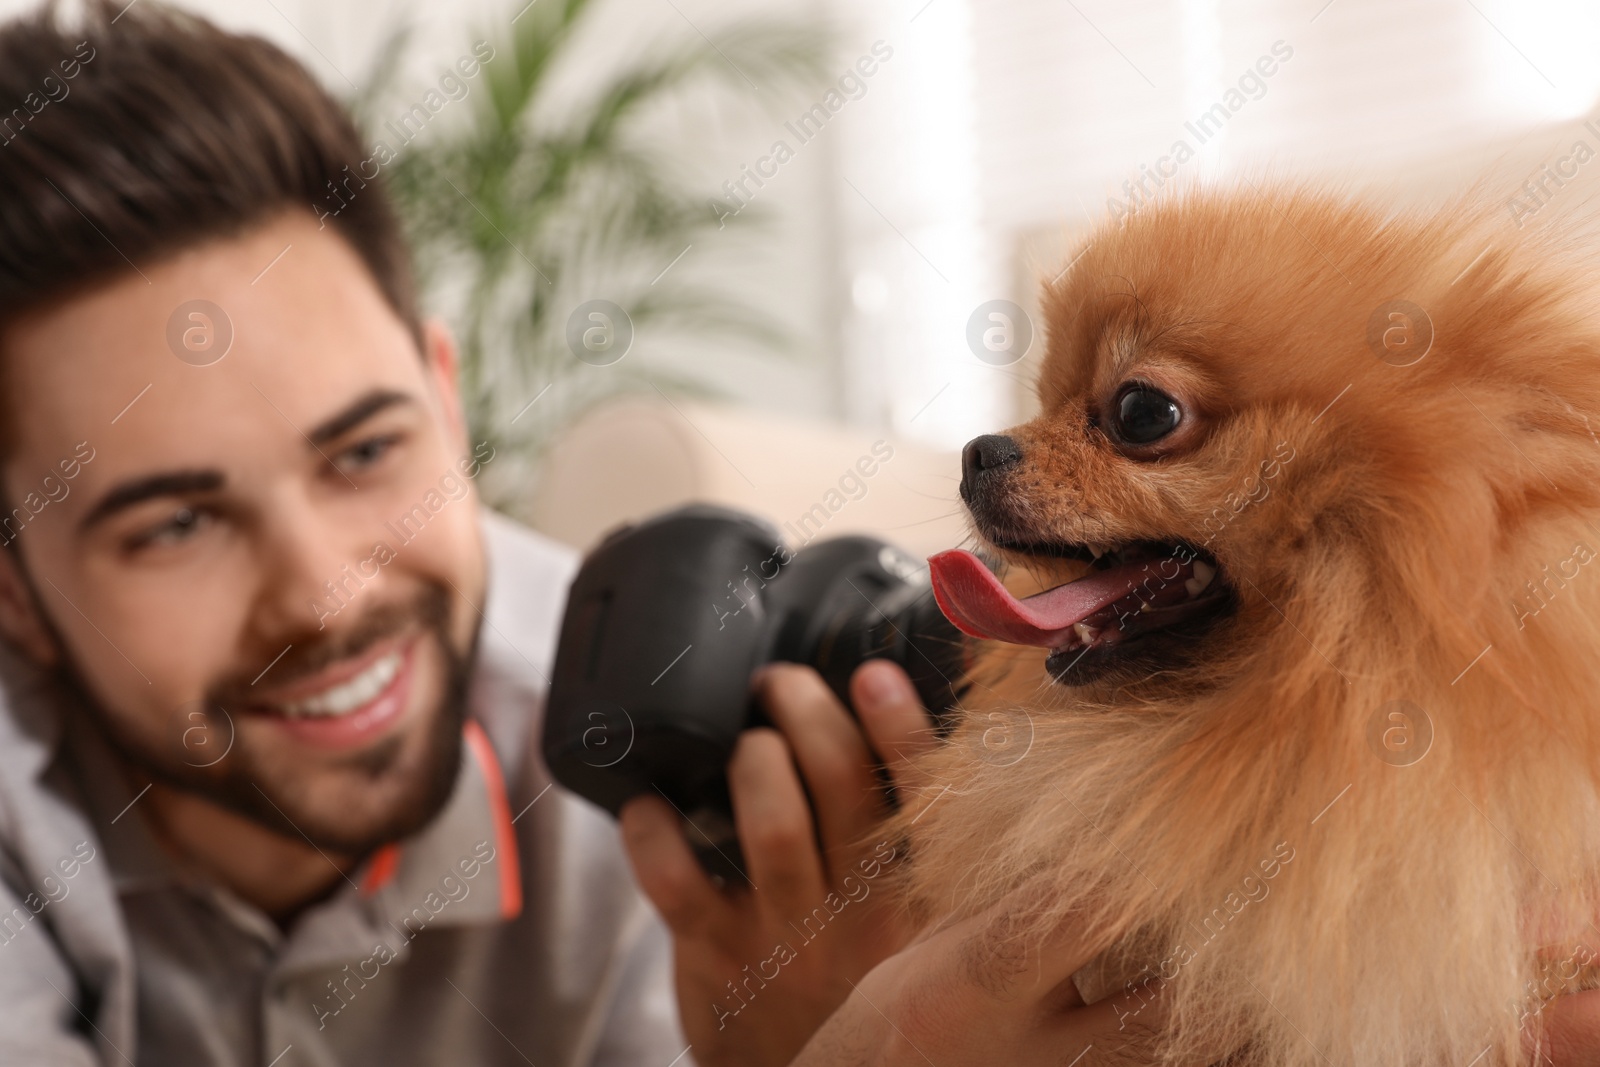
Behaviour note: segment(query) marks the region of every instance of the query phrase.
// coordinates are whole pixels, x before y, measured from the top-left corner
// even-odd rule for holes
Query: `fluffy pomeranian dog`
[[[982,558],[957,550],[933,560],[939,604],[965,632],[988,639],[958,728],[921,766],[923,786],[898,817],[912,848],[912,896],[925,916],[971,916],[1020,891],[1036,903],[1019,937],[1074,922],[1102,933],[1105,950],[1074,978],[1087,1000],[1122,997],[1119,1015],[1135,1016],[1160,998],[1168,1026],[1160,1052],[1172,1062],[1359,1067],[1528,1063],[1520,1033],[1552,995],[1595,985],[1600,898],[1600,279],[1581,250],[1523,234],[1482,210],[1409,217],[1321,193],[1284,189],[1186,193],[1097,234],[1043,296],[1047,340],[1034,420],[967,445],[961,489]]]

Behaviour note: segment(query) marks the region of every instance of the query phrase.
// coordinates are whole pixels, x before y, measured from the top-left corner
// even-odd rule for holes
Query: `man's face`
[[[0,619],[9,637],[83,689],[112,742],[140,770],[323,846],[356,853],[415,829],[441,806],[457,771],[463,693],[476,639],[485,580],[471,475],[481,458],[468,455],[454,383],[454,353],[443,331],[431,328],[424,358],[352,249],[306,214],[291,213],[239,237],[209,242],[32,316],[6,332],[3,394],[16,443],[3,471],[6,502],[16,508],[0,537],[16,534]],[[213,363],[226,325],[182,316],[169,343],[173,310],[198,299],[218,306],[232,327],[231,347]]]

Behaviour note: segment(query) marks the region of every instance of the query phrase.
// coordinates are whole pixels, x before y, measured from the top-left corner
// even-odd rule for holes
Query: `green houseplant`
[[[608,6],[591,0],[535,0],[487,39],[493,53],[454,115],[401,149],[384,171],[413,242],[428,303],[450,317],[460,342],[463,399],[474,440],[492,443],[497,457],[481,481],[486,500],[514,511],[525,495],[539,455],[559,429],[590,406],[621,391],[646,389],[715,392],[710,381],[663,371],[647,358],[651,339],[731,332],[778,354],[786,339],[760,312],[669,269],[677,255],[723,226],[760,225],[755,210],[726,219],[683,177],[682,161],[694,146],[662,145],[647,127],[660,108],[688,99],[691,106],[775,106],[821,77],[827,51],[824,35],[814,28],[770,20],[736,23],[704,34],[686,22],[681,39],[654,43],[647,54],[580,77],[592,85],[573,100],[550,105],[563,64],[580,63],[581,32],[607,16]],[[642,354],[604,366],[575,357],[568,335],[574,312],[599,297],[623,308]],[[375,132],[396,92],[397,72],[409,48],[410,30],[391,34],[364,89],[351,101],[359,122]]]

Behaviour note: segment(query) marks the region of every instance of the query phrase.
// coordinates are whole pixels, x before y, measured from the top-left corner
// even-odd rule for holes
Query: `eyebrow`
[[[132,479],[118,484],[101,497],[79,523],[79,533],[85,532],[116,514],[149,499],[199,492],[214,492],[221,489],[225,483],[225,476],[219,471],[207,469],[168,472]]]
[[[79,522],[79,533],[85,532],[122,511],[151,499],[194,493],[217,492],[226,485],[226,476],[220,470],[205,468],[172,471],[138,477],[119,483],[105,493]],[[337,439],[376,414],[391,407],[417,402],[410,394],[388,389],[372,389],[304,435],[314,449]]]
[[[360,397],[345,408],[308,432],[306,436],[313,445],[320,446],[335,440],[377,413],[393,406],[417,403],[411,394],[390,389],[374,388]]]

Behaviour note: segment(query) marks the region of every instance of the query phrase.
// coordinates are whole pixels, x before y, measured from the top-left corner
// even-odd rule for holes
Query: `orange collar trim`
[[[398,869],[400,853],[400,845],[394,841],[383,846],[372,856],[360,886],[360,893],[367,898],[373,896],[392,881]]]
[[[523,900],[519,851],[517,845],[501,766],[485,732],[475,720],[468,720],[464,728],[464,738],[478,762],[489,792],[496,847],[500,861],[498,865],[500,884],[500,912],[502,919],[510,920],[520,914]]]
[[[478,722],[469,719],[463,727],[463,738],[484,779],[493,824],[499,880],[499,908],[501,918],[507,920],[517,917],[521,912],[523,900],[519,850],[517,846],[501,765],[487,736]],[[360,886],[362,895],[370,898],[392,882],[398,871],[402,848],[401,842],[392,842],[379,849],[370,860]]]

